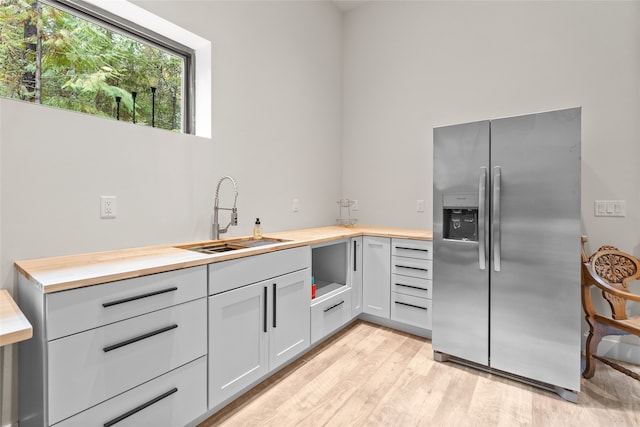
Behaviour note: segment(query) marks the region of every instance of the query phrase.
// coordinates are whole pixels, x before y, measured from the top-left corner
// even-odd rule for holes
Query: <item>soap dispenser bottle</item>
[[[260,220],[261,219],[257,218],[256,219],[253,231],[253,238],[257,240],[262,239],[262,229],[261,225]]]

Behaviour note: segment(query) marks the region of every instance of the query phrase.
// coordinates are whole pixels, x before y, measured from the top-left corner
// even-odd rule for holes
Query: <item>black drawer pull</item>
[[[344,300],[340,301],[340,302],[333,305],[323,310],[325,313],[343,304],[344,302]]]
[[[396,301],[395,300],[395,304],[397,304],[407,306],[409,307],[421,309],[427,311],[428,309],[427,307],[423,307],[415,305],[402,302]]]
[[[412,248],[406,247],[396,246],[396,249],[408,250],[412,250],[425,252],[429,252],[429,249]]]
[[[357,242],[355,239],[353,242],[353,271],[357,271]]]
[[[277,294],[276,283],[273,283],[273,317],[273,321],[272,325],[274,329],[275,328],[277,327],[277,316],[276,318],[277,312]]]
[[[267,311],[267,310],[268,289],[266,285],[264,288],[263,300],[264,298],[263,312],[264,310],[263,317],[263,332],[266,333],[268,332],[267,325],[268,320]]]
[[[168,331],[178,327],[177,323],[169,326],[144,334],[137,337],[126,340],[119,343],[108,346],[102,349],[105,353],[134,343]]]
[[[107,302],[102,304],[105,308],[141,299],[174,291],[175,291],[179,288],[175,287],[169,288],[152,292],[135,296],[122,299],[110,302]]]
[[[425,268],[423,268],[408,266],[399,265],[395,264],[396,268],[403,268],[422,271],[428,272],[429,270]]]
[[[131,410],[105,423],[104,422],[104,427],[110,427],[131,416],[137,413],[167,397],[177,392],[178,390],[175,386],[174,388]]]
[[[413,289],[424,291],[428,291],[428,289],[423,288],[415,286],[408,285],[400,283],[396,283],[396,286],[400,286]]]

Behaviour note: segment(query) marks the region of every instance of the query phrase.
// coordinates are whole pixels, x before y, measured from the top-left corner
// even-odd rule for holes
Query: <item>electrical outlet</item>
[[[425,209],[424,200],[420,199],[419,198],[416,202],[416,211],[421,213],[424,212]]]
[[[100,196],[100,218],[116,218],[116,196]]]
[[[352,200],[352,205],[351,209],[355,211],[358,211],[359,209],[359,204],[358,200],[354,200],[356,199]]]
[[[292,205],[293,212],[299,212],[299,199],[294,197]]]

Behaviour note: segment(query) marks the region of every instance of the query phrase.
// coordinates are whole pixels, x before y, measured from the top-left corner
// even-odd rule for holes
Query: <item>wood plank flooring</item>
[[[598,362],[595,377],[582,382],[577,404],[566,402],[553,393],[491,374],[452,363],[438,363],[433,360],[431,341],[362,321],[358,321],[248,392],[199,425],[199,427],[224,426],[511,426],[640,426],[640,383]]]

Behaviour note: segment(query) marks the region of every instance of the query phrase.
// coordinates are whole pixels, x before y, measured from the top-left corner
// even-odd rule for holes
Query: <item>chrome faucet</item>
[[[236,205],[238,194],[236,181],[231,176],[224,176],[218,181],[216,189],[213,215],[212,234],[212,239],[217,241],[220,237],[220,234],[226,233],[231,225],[237,226],[237,210]],[[219,207],[219,192],[221,184],[226,179],[230,180],[234,187],[235,194],[234,203],[232,208],[223,208]],[[220,227],[218,215],[219,215],[219,210],[231,210],[231,219],[228,225],[223,228]]]

